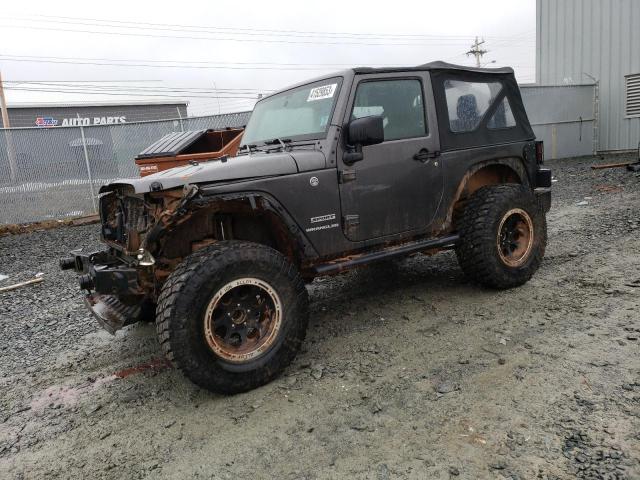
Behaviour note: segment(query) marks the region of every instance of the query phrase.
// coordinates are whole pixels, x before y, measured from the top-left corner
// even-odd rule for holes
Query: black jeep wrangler
[[[168,359],[198,385],[217,392],[234,393],[249,390],[270,381],[290,363],[304,340],[308,316],[306,281],[377,261],[413,254],[454,249],[463,272],[483,286],[504,289],[525,284],[537,270],[544,255],[546,240],[546,213],[550,206],[551,171],[543,166],[542,142],[536,142],[511,68],[477,69],[436,62],[409,68],[354,68],[292,87],[258,101],[246,128],[238,156],[179,167],[137,179],[122,180],[100,188],[101,233],[107,250],[60,260],[63,268],[77,269],[89,309],[109,332],[155,314],[159,342]]]

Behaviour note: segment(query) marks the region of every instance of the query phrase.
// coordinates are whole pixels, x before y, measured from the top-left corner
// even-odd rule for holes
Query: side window
[[[375,115],[379,115],[383,117],[385,141],[425,136],[427,131],[421,81],[413,79],[399,80],[364,81],[358,84],[351,119]]]
[[[503,99],[497,107],[495,112],[487,124],[488,129],[495,129],[508,128],[516,126],[516,122],[511,109],[510,104],[506,96]]]
[[[502,88],[501,82],[472,82],[456,80],[445,80],[444,85],[450,126],[451,132],[469,132],[476,129],[490,105],[491,105]]]

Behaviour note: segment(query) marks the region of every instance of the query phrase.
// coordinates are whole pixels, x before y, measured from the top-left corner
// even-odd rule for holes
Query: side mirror
[[[384,131],[383,118],[378,115],[355,119],[348,124],[348,136],[349,144],[355,146],[361,146],[359,147],[382,143],[384,140]]]
[[[363,159],[362,147],[382,143],[384,140],[384,128],[383,117],[376,115],[355,119],[348,124],[347,131],[347,135],[349,147],[349,151],[344,153],[343,158],[344,163],[350,165]]]

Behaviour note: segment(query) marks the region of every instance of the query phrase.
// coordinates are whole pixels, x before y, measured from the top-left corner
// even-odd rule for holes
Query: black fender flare
[[[301,228],[292,216],[273,195],[262,191],[245,191],[230,193],[208,193],[206,188],[201,188],[201,197],[193,200],[194,205],[216,201],[247,200],[253,209],[260,209],[268,211],[274,214],[286,227],[288,233],[297,246],[300,253],[300,260],[305,260],[311,258],[317,258],[319,255]]]
[[[509,168],[516,174],[523,185],[530,187],[531,183],[526,169],[523,160],[517,157],[504,157],[504,158],[485,160],[479,161],[473,164],[466,172],[459,183],[448,208],[445,221],[445,225],[451,226],[452,224],[454,210],[467,186],[469,181],[476,173],[484,168],[491,166],[504,166]]]

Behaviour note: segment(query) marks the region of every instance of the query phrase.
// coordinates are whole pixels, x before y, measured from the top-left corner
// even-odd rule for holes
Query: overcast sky
[[[271,91],[299,81],[351,66],[415,65],[435,60],[471,65],[476,61],[465,55],[476,35],[485,38],[483,63],[493,62],[489,66],[512,65],[520,82],[533,82],[535,78],[535,0],[486,0],[362,2],[326,0],[322,2],[266,1],[223,2],[188,0],[165,2],[136,0],[100,2],[84,1],[33,1],[27,2],[4,2],[0,23],[0,70],[4,79],[8,103],[149,100],[184,98],[190,102],[189,114],[198,115],[247,109],[252,106],[258,93]]]

